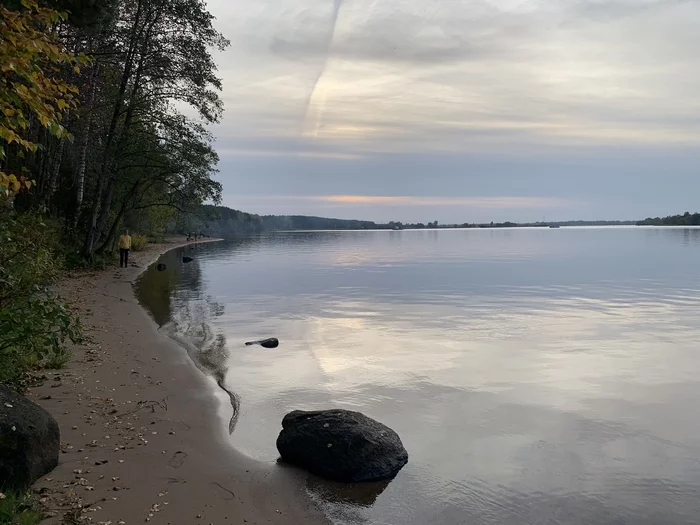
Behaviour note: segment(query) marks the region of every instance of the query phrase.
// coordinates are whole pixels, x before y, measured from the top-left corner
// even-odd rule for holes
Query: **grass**
[[[64,368],[71,358],[71,354],[69,350],[63,348],[58,352],[52,353],[45,358],[41,363],[40,369],[58,370]]]
[[[19,392],[23,392],[32,381],[32,375],[44,370],[59,370],[64,368],[71,358],[71,353],[68,349],[62,348],[56,352],[52,352],[42,357],[35,353],[26,354],[14,353],[10,353],[0,356],[0,384],[4,384]]]
[[[0,493],[0,525],[36,525],[40,523],[44,516],[42,511],[38,507],[38,506],[29,493],[6,492],[8,493]]]

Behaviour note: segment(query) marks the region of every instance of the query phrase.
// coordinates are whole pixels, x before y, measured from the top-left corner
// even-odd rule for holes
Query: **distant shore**
[[[31,388],[29,396],[46,408],[60,424],[62,451],[58,468],[35,484],[35,489],[52,516],[45,523],[77,522],[89,518],[92,523],[131,524],[135,523],[208,524],[240,523],[261,524],[320,524],[328,522],[304,492],[305,475],[291,469],[250,459],[232,449],[217,413],[218,406],[205,378],[188,359],[186,352],[158,331],[155,324],[135,298],[131,284],[143,270],[165,252],[191,243],[180,237],[163,244],[149,245],[145,251],[132,253],[132,266],[123,270],[117,266],[100,271],[74,273],[63,278],[56,290],[79,312],[90,342],[71,348],[74,357],[65,369],[47,373],[42,385]]]

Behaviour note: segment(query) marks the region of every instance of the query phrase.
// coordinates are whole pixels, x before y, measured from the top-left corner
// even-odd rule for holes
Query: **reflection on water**
[[[184,343],[196,365],[214,378],[232,396],[231,440],[238,449],[264,460],[276,460],[275,440],[284,414],[294,409],[348,408],[362,411],[397,430],[410,454],[408,466],[388,485],[340,486],[309,478],[309,489],[337,523],[406,524],[694,524],[700,521],[700,422],[692,410],[700,393],[700,295],[700,229],[633,228],[557,229],[371,232],[310,232],[271,235],[192,247],[193,264],[180,264],[181,251],[166,255],[167,272],[149,271],[140,282],[139,295],[163,329]],[[276,350],[244,346],[244,341],[277,336],[282,344]]]
[[[229,395],[232,411],[229,421],[229,434],[234,431],[240,413],[240,398],[226,383],[229,355],[226,337],[223,333],[213,333],[210,319],[223,315],[224,305],[201,293],[202,283],[199,263],[184,265],[181,258],[185,255],[193,258],[198,256],[201,245],[194,244],[168,252],[146,270],[135,286],[140,301],[148,308],[164,333],[175,340],[186,349],[193,363],[204,373],[213,378],[218,386]],[[172,310],[170,298],[176,296],[177,289],[183,287],[189,291],[185,300],[176,302],[177,307]],[[155,268],[159,262],[165,264],[166,271],[159,271]]]

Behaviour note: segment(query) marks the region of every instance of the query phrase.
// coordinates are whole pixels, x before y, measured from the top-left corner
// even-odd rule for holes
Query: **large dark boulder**
[[[42,476],[50,472],[57,466],[60,447],[60,436],[58,424],[50,414],[38,405],[4,385],[0,385],[0,487],[25,488]]]
[[[335,409],[320,411],[294,411],[286,415],[282,422],[283,429],[279,435],[276,444],[282,459],[287,462],[296,465],[325,478],[346,482],[380,481],[393,478],[408,461],[408,455],[398,435],[390,428],[358,412]]]

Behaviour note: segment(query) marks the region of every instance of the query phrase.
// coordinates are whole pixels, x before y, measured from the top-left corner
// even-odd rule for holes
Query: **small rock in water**
[[[184,263],[188,263],[193,261],[193,258],[187,256],[183,256],[182,258],[182,262]]]
[[[164,263],[158,263],[157,266],[157,271],[161,272],[166,270],[167,267],[166,266]]]
[[[276,337],[263,340],[255,341],[245,343],[246,346],[255,345],[259,345],[265,348],[275,348],[279,346],[279,341]]]

